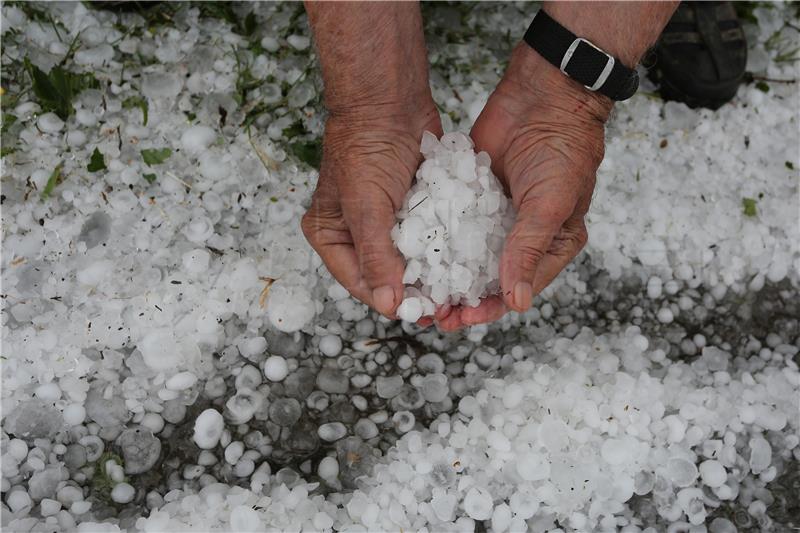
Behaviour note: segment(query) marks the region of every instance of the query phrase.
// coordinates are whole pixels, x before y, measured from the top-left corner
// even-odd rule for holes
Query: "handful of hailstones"
[[[425,159],[416,173],[416,182],[409,191],[402,207],[397,214],[398,221],[392,231],[392,239],[407,261],[403,281],[406,286],[403,300],[396,312],[401,319],[413,322],[424,316],[433,315],[437,305],[462,305],[477,306],[481,298],[499,292],[499,261],[506,235],[513,225],[516,215],[498,180],[490,169],[491,159],[486,152],[475,153],[472,138],[461,132],[446,133],[440,140],[433,134],[425,131],[421,143],[421,151]]]

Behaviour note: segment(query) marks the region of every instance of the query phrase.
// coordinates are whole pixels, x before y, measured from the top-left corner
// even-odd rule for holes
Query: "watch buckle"
[[[561,72],[571,77],[565,70],[581,41],[606,56],[607,60],[606,64],[598,77],[592,85],[583,85],[588,89],[592,91],[596,91],[602,87],[610,75],[615,63],[615,58],[586,39],[578,37],[570,44],[561,61],[560,68]]]

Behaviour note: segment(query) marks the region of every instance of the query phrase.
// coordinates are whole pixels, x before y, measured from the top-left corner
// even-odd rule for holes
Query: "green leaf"
[[[167,148],[163,148],[159,149],[147,149],[141,150],[141,154],[143,159],[145,163],[149,166],[160,164],[170,157],[172,153],[171,149]]]
[[[257,25],[255,14],[251,11],[246,17],[244,21],[243,27],[244,35],[247,36],[251,36],[255,32]]]
[[[148,101],[144,97],[140,96],[132,96],[123,101],[122,106],[125,109],[130,109],[136,107],[142,110],[143,120],[143,125],[146,126],[148,122],[148,112],[149,108]]]
[[[312,141],[302,141],[291,143],[289,145],[290,150],[293,155],[301,161],[314,168],[319,170],[322,157],[322,146],[320,140],[314,140]]]
[[[90,172],[97,172],[101,170],[105,170],[107,168],[104,161],[104,157],[97,147],[96,147],[91,155],[90,161],[86,168]]]
[[[283,130],[283,135],[287,140],[306,133],[306,130],[302,122],[298,120]]]
[[[17,117],[15,115],[8,113],[4,113],[2,116],[2,133],[7,132],[10,127],[17,121]]]
[[[54,66],[47,75],[26,57],[24,60],[24,64],[31,78],[33,92],[43,111],[56,113],[62,120],[66,120],[74,111],[72,103],[75,97],[84,90],[90,88],[99,88],[100,84],[91,73],[77,74],[65,70],[60,66]]]
[[[758,81],[755,86],[759,90],[765,93],[770,91],[770,86],[764,81]]]
[[[792,170],[794,169],[794,164],[790,161],[785,161],[785,165],[787,169]]]
[[[51,194],[55,187],[63,180],[61,172],[63,166],[63,162],[60,162],[55,168],[51,174],[41,194],[41,197],[43,200],[48,198]]]
[[[752,217],[757,216],[756,200],[751,198],[743,198],[742,201],[743,209],[745,216]]]
[[[155,182],[157,178],[156,174],[152,173],[147,173],[149,174],[144,174],[143,177],[147,182],[151,184]]]

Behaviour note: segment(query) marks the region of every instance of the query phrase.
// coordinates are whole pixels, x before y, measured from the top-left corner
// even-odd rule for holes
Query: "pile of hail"
[[[480,298],[499,291],[499,263],[505,237],[513,224],[515,215],[500,183],[491,171],[491,160],[486,152],[475,153],[472,139],[460,132],[447,133],[439,140],[431,132],[424,132],[421,144],[421,151],[425,159],[416,173],[417,181],[411,188],[397,216],[399,220],[392,231],[393,240],[407,261],[403,282],[406,286],[405,297],[398,310],[399,317],[410,322],[434,313],[436,305],[478,305]]]

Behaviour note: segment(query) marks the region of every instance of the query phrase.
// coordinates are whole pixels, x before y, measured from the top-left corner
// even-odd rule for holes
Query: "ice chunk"
[[[767,469],[771,465],[772,451],[771,446],[767,440],[760,436],[756,436],[749,440],[750,453],[749,462],[750,467],[754,474],[758,474]]]
[[[278,382],[282,381],[288,376],[288,365],[286,360],[280,356],[270,356],[264,363],[263,371],[266,378],[271,381]]]
[[[181,136],[181,144],[184,150],[191,154],[197,154],[201,153],[209,147],[216,139],[216,132],[210,127],[202,125],[194,125],[185,130]]]
[[[121,504],[125,504],[131,502],[135,495],[135,491],[134,487],[127,483],[123,482],[116,485],[113,488],[110,495],[112,500],[116,503]]]
[[[397,309],[397,316],[403,320],[410,322],[415,322],[421,318],[423,314],[423,305],[420,298],[414,297],[404,299]]]
[[[117,439],[116,444],[122,452],[126,474],[140,474],[149,470],[155,465],[158,460],[161,453],[161,442],[149,429],[142,427],[133,427],[125,430]]]
[[[700,475],[704,484],[713,488],[723,485],[727,479],[727,474],[723,465],[719,462],[715,460],[706,460],[700,464],[699,469]]]
[[[491,518],[494,509],[493,500],[490,493],[485,489],[478,487],[473,487],[468,491],[463,503],[466,514],[471,518],[475,520],[487,520]]]
[[[346,436],[347,432],[347,428],[340,422],[334,422],[321,425],[318,429],[318,434],[321,439],[330,442],[336,441]]]
[[[224,421],[222,416],[216,409],[207,409],[198,416],[195,422],[193,440],[201,449],[212,449],[218,444],[224,428]]]

